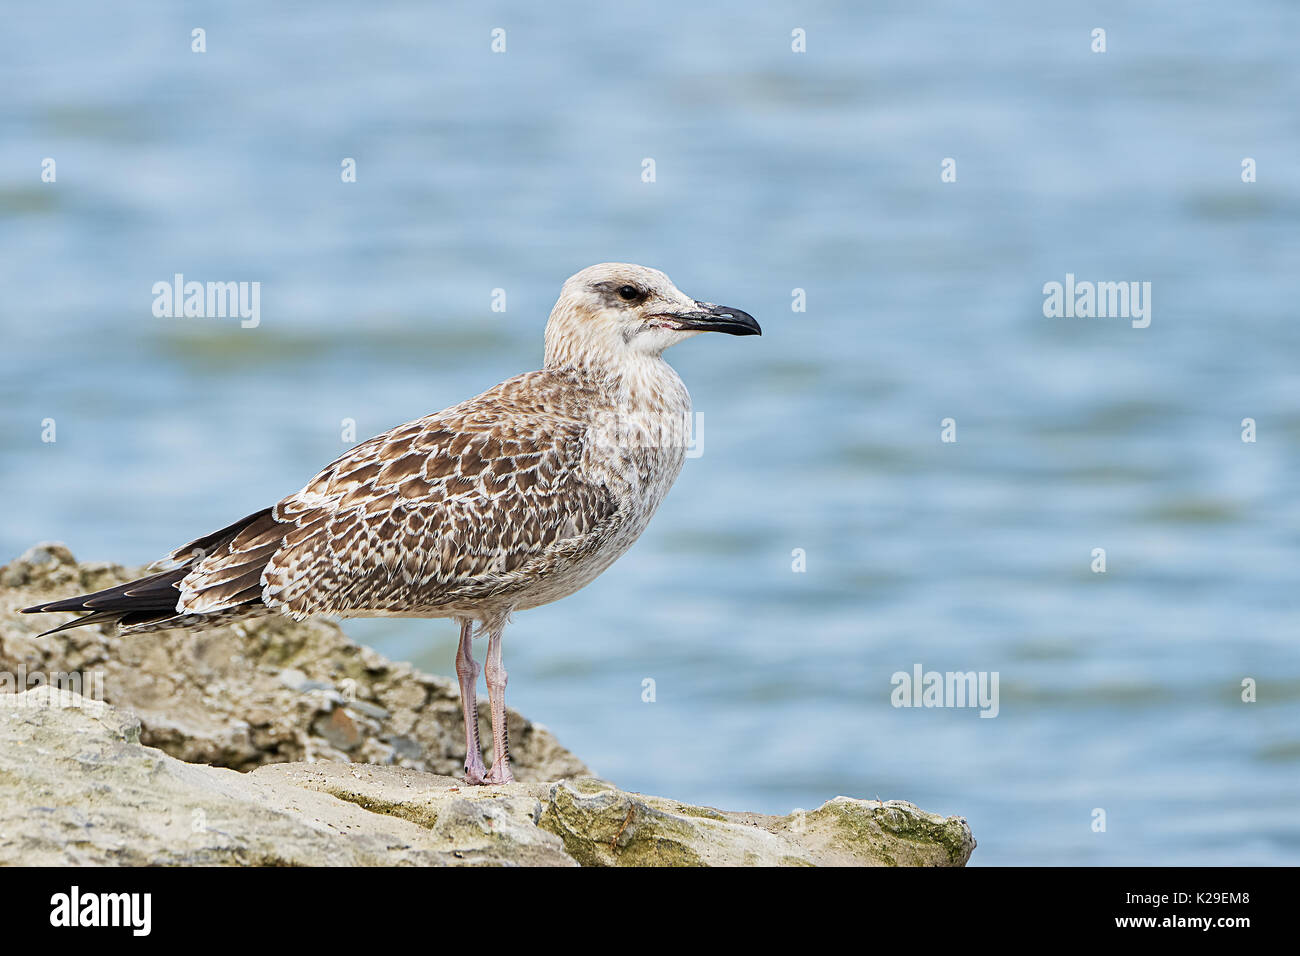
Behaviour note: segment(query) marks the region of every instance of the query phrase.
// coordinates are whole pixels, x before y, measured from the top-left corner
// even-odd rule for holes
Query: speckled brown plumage
[[[592,420],[605,395],[572,371],[545,370],[518,376],[465,403],[393,429],[355,447],[322,470],[303,489],[256,516],[197,560],[181,583],[178,611],[207,615],[258,600],[299,620],[312,614],[446,616],[487,603],[516,605],[542,575],[579,564],[618,532],[621,505],[603,476],[582,466]],[[170,558],[183,562],[201,541],[179,548]]]

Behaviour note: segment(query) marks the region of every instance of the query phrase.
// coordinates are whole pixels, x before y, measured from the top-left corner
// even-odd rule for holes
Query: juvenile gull
[[[151,576],[91,594],[26,608],[24,612],[90,611],[46,633],[99,622],[115,624],[125,633],[214,626],[279,612],[298,621],[314,615],[341,617],[392,616],[455,619],[461,630],[456,662],[465,722],[467,783],[510,783],[501,639],[509,615],[565,597],[588,584],[628,549],[645,528],[683,466],[691,412],[689,392],[661,355],[667,347],[705,331],[761,335],[758,323],[744,311],[693,300],[656,269],[609,262],[582,270],[565,283],[545,329],[545,367],[510,379],[469,400],[380,434],[343,454],[296,493],[263,510],[174,550]],[[485,769],[478,738],[476,687],[479,668],[471,652],[475,625],[489,636],[485,665],[493,732],[493,766]]]

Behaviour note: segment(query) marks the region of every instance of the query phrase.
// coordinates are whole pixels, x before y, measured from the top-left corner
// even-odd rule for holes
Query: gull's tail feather
[[[180,594],[179,582],[189,572],[189,568],[178,568],[88,594],[50,602],[22,609],[22,613],[41,613],[75,611],[92,612],[38,635],[44,636],[72,628],[98,623],[113,623],[125,628],[152,623],[176,616]]]
[[[22,613],[90,612],[38,635],[42,637],[76,627],[102,623],[115,624],[126,632],[214,626],[242,618],[261,616],[271,612],[261,600],[259,580],[261,569],[280,538],[270,509],[265,509],[175,550],[164,562],[177,565],[144,577],[92,593],[48,602],[22,609]],[[202,606],[181,611],[182,587],[193,589],[197,586],[206,598]],[[199,564],[210,556],[219,563],[214,569],[203,571]],[[245,547],[245,538],[258,547]],[[197,577],[184,584],[193,573]]]

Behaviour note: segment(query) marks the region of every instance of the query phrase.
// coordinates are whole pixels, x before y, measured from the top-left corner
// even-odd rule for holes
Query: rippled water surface
[[[457,401],[540,361],[542,324],[563,278],[593,261],[632,260],[664,268],[690,294],[746,308],[763,322],[763,339],[698,338],[670,353],[704,416],[703,444],[641,542],[594,585],[566,601],[519,615],[505,639],[511,701],[621,786],[712,804],[784,813],[841,794],[904,799],[969,818],[980,845],[974,863],[1295,863],[1300,856],[1300,658],[1295,631],[1300,401],[1298,8],[1288,2],[1111,4],[1091,11],[1023,2],[978,13],[964,4],[635,4],[457,5],[49,3],[11,9],[0,42],[0,427],[0,550],[7,559],[39,539],[63,539],[81,558],[141,563],[294,490],[342,449],[340,420],[356,419],[358,439]],[[153,317],[151,286],[173,277],[262,282],[262,323]],[[1065,278],[1152,282],[1152,322],[1044,318],[1042,285]],[[891,674],[923,668],[999,673],[1000,713],[891,707]],[[455,636],[450,622],[349,621],[347,631],[395,657],[450,674]],[[507,54],[489,53],[489,31],[507,29]],[[341,158],[357,159],[358,182],[340,183]],[[807,30],[808,53],[790,52],[792,28]],[[207,30],[207,53],[189,52],[194,26]],[[939,182],[944,157],[957,159],[958,182]],[[1258,183],[1241,182],[1242,157],[1257,160]],[[1108,52],[1089,51],[1095,26],[1107,28]],[[1242,679],[1258,681],[1258,703],[1241,703]],[[57,160],[57,183],[39,181],[43,158]],[[1256,419],[1258,442],[1241,442],[1242,419]],[[940,442],[940,420],[952,417],[958,441]],[[1096,547],[1106,548],[1107,573],[1089,571]],[[791,311],[792,289],[806,289],[807,312]],[[507,312],[490,310],[494,288],[507,290]],[[643,158],[656,160],[656,183],[641,182]],[[1106,833],[1092,832],[1093,808],[1107,811]],[[57,422],[57,442],[40,441],[45,418]]]

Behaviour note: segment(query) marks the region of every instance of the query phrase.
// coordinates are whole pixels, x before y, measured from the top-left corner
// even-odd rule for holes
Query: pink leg
[[[504,701],[504,693],[507,681],[507,674],[502,662],[501,639],[505,621],[492,621],[489,631],[489,641],[485,669],[490,701],[493,733],[493,763],[486,782],[498,784],[512,783],[514,779],[509,767],[509,759],[507,735],[507,718]]]
[[[467,756],[465,762],[466,783],[472,785],[486,783],[487,772],[483,762],[479,741],[476,685],[479,669],[472,652],[472,621],[465,619],[459,622],[461,627],[460,640],[456,657],[456,670],[459,682],[465,723]]]

